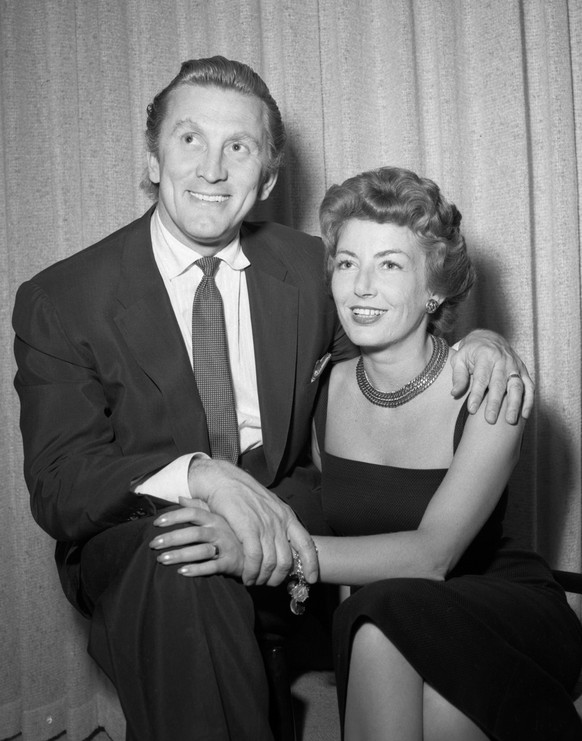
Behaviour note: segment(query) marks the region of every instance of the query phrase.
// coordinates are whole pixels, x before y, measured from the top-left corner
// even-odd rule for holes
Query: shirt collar
[[[153,249],[161,267],[167,276],[171,280],[186,272],[202,255],[184,244],[171,234],[163,224],[156,208],[151,221],[151,233]],[[231,269],[239,271],[243,270],[251,264],[242,250],[240,242],[240,232],[230,243],[215,255],[229,265]]]

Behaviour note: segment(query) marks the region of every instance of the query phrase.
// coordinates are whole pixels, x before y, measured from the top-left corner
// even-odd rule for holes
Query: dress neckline
[[[321,385],[314,418],[321,458],[326,457],[335,461],[345,461],[352,465],[359,465],[400,471],[441,473],[449,468],[412,468],[368,462],[334,455],[325,450],[325,432],[326,428],[329,386],[331,372],[328,372]],[[467,405],[468,399],[467,395],[458,413],[453,435],[453,453],[455,453],[463,433],[464,427],[469,414]]]

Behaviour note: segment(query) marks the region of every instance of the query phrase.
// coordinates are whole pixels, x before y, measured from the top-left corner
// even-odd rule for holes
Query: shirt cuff
[[[191,498],[188,483],[188,471],[191,460],[197,453],[181,456],[150,476],[142,480],[135,486],[134,491],[137,494],[154,496],[171,502],[178,503],[180,497]]]

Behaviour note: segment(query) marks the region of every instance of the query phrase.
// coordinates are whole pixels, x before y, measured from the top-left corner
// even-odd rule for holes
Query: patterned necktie
[[[204,274],[195,294],[192,315],[193,367],[195,378],[206,416],[212,456],[219,459],[228,460],[236,464],[239,454],[238,427],[228,353],[226,331],[222,298],[214,277],[221,261],[218,257],[205,257],[196,261],[196,265],[200,267]]]

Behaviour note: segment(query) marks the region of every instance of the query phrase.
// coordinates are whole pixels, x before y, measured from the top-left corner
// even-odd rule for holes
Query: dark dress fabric
[[[426,682],[471,719],[491,738],[500,741],[581,741],[582,725],[569,694],[578,678],[582,661],[582,627],[547,565],[537,554],[517,548],[501,531],[507,495],[506,491],[491,517],[444,582],[420,578],[390,578],[361,587],[339,606],[334,618],[334,648],[341,718],[343,726],[351,644],[355,632],[362,623],[370,620],[388,637]],[[416,529],[430,500],[445,475],[447,470],[418,470],[385,466],[344,459],[325,453],[325,422],[328,391],[324,388],[316,418],[322,461],[322,499],[326,519],[337,536],[362,535]],[[458,417],[455,433],[455,450],[461,436],[468,413],[464,405]]]

